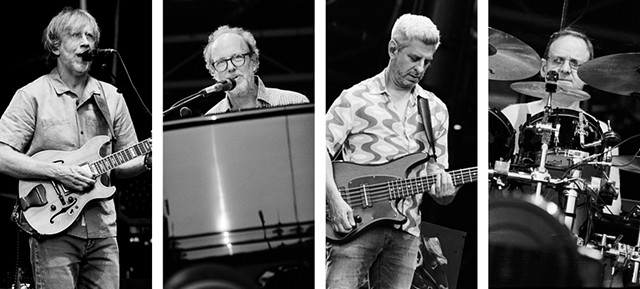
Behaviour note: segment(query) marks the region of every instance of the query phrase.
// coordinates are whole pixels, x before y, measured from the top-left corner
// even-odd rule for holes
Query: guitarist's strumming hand
[[[447,205],[453,201],[457,192],[458,188],[454,186],[451,176],[448,172],[444,171],[444,169],[441,165],[437,163],[431,160],[427,163],[427,174],[435,176],[435,182],[430,189],[429,193],[436,202],[441,205]]]
[[[55,179],[64,185],[68,189],[76,191],[84,191],[90,188],[94,185],[95,181],[92,173],[88,167],[84,166],[70,165],[60,164],[56,166],[55,176],[56,175]]]

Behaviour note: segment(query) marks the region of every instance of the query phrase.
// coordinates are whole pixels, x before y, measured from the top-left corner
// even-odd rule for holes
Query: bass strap
[[[435,162],[437,160],[437,156],[435,150],[435,145],[434,141],[433,130],[431,122],[430,111],[428,100],[422,97],[418,96],[419,112],[422,118],[428,142],[432,152],[430,158],[431,156]]]

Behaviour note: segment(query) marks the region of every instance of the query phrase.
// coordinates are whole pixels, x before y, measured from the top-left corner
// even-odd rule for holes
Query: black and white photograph
[[[473,288],[477,287],[477,59],[477,3],[473,1],[341,1],[326,1],[326,133],[324,158],[326,163],[327,240],[325,274],[326,288]]]
[[[191,288],[314,288],[314,60],[314,1],[189,1],[165,0],[163,10],[163,116],[163,282],[166,289]]]
[[[5,70],[0,108],[0,226],[3,257],[0,263],[0,288],[151,288],[152,271],[151,218],[152,167],[151,110],[151,1],[87,1],[13,1],[4,8],[5,15],[2,19],[7,44],[12,43],[3,62]]]
[[[640,144],[640,37],[637,18],[634,14],[640,7],[636,1],[504,1],[490,0],[489,5],[488,31],[489,133],[489,274],[488,279],[490,287],[603,287],[607,288],[638,287],[640,220],[638,211],[640,207],[640,163],[638,159]]]

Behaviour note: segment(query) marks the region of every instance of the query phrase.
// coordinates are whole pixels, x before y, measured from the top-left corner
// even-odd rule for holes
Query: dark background
[[[260,76],[266,86],[294,91],[304,94],[314,103],[313,73],[314,69],[314,1],[278,0],[209,1],[203,0],[183,1],[175,0],[164,0],[163,80],[164,90],[163,110],[167,110],[175,103],[213,84],[213,79],[206,68],[202,52],[207,43],[208,36],[220,26],[225,25],[244,28],[254,34],[260,52],[260,67],[256,74]],[[202,115],[224,97],[224,93],[217,93],[205,98],[201,98],[187,105],[192,111],[192,116]],[[177,110],[164,116],[165,121],[180,118]]]
[[[550,35],[561,28],[564,2],[568,3],[565,15],[564,28],[573,22],[573,27],[581,29],[590,37],[594,46],[594,58],[615,54],[634,52],[640,52],[640,21],[637,14],[640,9],[640,2],[631,0],[615,1],[598,1],[580,0],[568,1],[546,0],[535,1],[517,0],[491,0],[489,4],[489,26],[516,37],[532,48],[542,57]],[[585,90],[592,98],[581,102],[580,107],[602,121],[610,121],[613,130],[621,135],[622,141],[640,133],[640,101],[638,97],[618,95],[585,85]],[[511,103],[535,101],[535,98],[517,94],[509,88],[510,83],[517,81],[491,81],[489,83],[489,107],[502,108]],[[640,179],[636,173],[621,170],[621,191],[623,198],[636,201],[640,201]],[[640,138],[636,138],[620,146],[620,155],[633,155],[640,147]],[[518,81],[542,81],[538,74],[530,78]]]
[[[385,68],[389,60],[387,49],[391,28],[398,17],[406,13],[420,14],[431,18],[441,31],[441,44],[436,53],[433,61],[420,85],[424,88],[435,93],[448,106],[450,117],[449,144],[449,159],[450,169],[459,169],[477,165],[477,74],[476,1],[362,1],[327,1],[326,12],[326,94],[326,104],[327,110],[343,90],[377,74]],[[435,224],[466,233],[460,268],[457,288],[475,288],[477,283],[477,186],[475,182],[462,187],[453,203],[447,206],[439,206],[430,197],[425,197],[422,208],[423,220]]]
[[[141,98],[139,99],[126,75],[121,62],[114,56],[94,60],[91,75],[99,79],[113,84],[120,88],[127,102],[139,139],[143,140],[151,136],[151,117],[144,106],[150,110],[152,101],[151,86],[151,1],[96,1],[88,0],[86,9],[95,17],[102,32],[99,48],[113,48],[117,49]],[[46,66],[44,60],[45,53],[41,39],[44,30],[51,19],[66,6],[80,9],[80,1],[12,1],[3,10],[6,16],[2,18],[5,41],[3,68],[5,72],[1,88],[0,111],[4,111],[16,90],[41,76],[50,72],[51,68]],[[118,240],[120,247],[121,277],[122,288],[150,288],[151,270],[151,173],[147,172],[134,178],[120,181],[114,180],[118,190],[114,196],[118,212]],[[1,244],[5,256],[0,263],[0,288],[8,288],[13,281],[16,264],[16,245],[20,244],[18,265],[26,272],[23,282],[31,283],[28,242],[25,233],[20,235],[20,240],[16,243],[17,227],[8,220],[17,194],[17,180],[0,174],[0,231],[4,232]]]

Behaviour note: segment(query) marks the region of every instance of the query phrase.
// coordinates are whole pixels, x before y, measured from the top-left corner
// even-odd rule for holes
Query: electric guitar
[[[151,152],[151,138],[117,152],[104,157],[100,156],[101,146],[110,144],[110,137],[102,135],[92,138],[78,150],[72,151],[47,150],[36,153],[31,157],[37,160],[64,164],[84,166],[88,167],[93,174],[93,178],[97,180],[91,188],[82,192],[70,190],[57,181],[51,180],[19,180],[19,200],[26,220],[35,231],[42,235],[51,235],[59,233],[68,228],[78,217],[87,203],[93,200],[110,198],[115,192],[117,188],[104,185],[99,178],[118,166],[123,164],[139,156],[145,155]]]
[[[411,168],[428,160],[429,156],[422,153],[414,153],[381,165],[363,165],[350,162],[338,161],[333,162],[334,179],[343,199],[353,210],[356,227],[347,233],[334,232],[328,213],[326,223],[326,231],[327,239],[334,242],[346,242],[350,240],[366,228],[375,224],[389,223],[400,224],[406,222],[406,217],[395,209],[395,200],[429,191],[431,186],[435,183],[435,176],[429,176],[413,178],[405,178]],[[448,171],[455,186],[477,181],[477,167]]]

